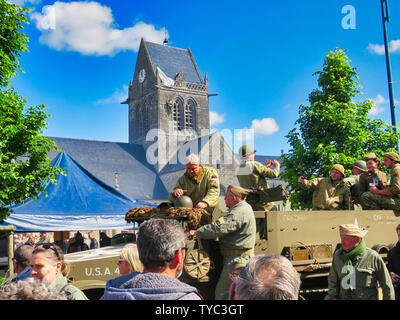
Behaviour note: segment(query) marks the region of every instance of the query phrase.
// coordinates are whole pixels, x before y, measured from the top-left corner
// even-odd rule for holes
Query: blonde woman
[[[65,295],[68,300],[88,300],[84,293],[79,289],[71,284],[68,283],[67,276],[70,270],[70,266],[64,259],[63,252],[60,247],[52,243],[44,243],[36,246],[32,253],[30,264],[32,277],[39,280],[48,287],[51,292]]]
[[[111,288],[116,289],[114,288],[119,288],[135,276],[143,271],[143,266],[139,258],[138,250],[136,244],[128,243],[130,244],[125,245],[121,251],[119,260],[117,261],[118,265],[121,276],[107,281],[105,291],[106,292]]]
[[[138,252],[136,244],[128,243],[130,244],[125,245],[122,250],[119,258],[118,263],[119,270],[121,275],[128,274],[135,271],[140,272],[144,271],[143,270],[143,266],[139,258]]]

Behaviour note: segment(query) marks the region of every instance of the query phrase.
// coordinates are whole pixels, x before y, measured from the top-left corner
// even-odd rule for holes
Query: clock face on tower
[[[138,80],[141,84],[145,79],[146,75],[145,69],[141,69],[138,76]]]

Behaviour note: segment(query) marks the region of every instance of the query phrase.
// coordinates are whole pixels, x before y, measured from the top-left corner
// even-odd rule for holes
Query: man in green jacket
[[[202,166],[199,158],[197,155],[191,154],[186,158],[186,171],[178,180],[175,187],[169,196],[169,200],[173,203],[181,196],[184,194],[190,197],[192,200],[194,207],[204,209],[208,208],[218,207],[218,200],[220,193],[220,185],[218,175],[214,168]]]
[[[256,149],[249,145],[244,145],[239,148],[239,154],[242,160],[241,164],[237,170],[236,175],[241,187],[246,189],[251,188],[261,187],[265,189],[270,188],[265,178],[277,178],[280,173],[280,163],[275,160],[266,160],[264,165],[259,162],[254,160],[255,156]],[[260,201],[252,206],[254,211],[270,211],[274,206],[274,202],[266,202],[260,199]],[[274,169],[271,169],[271,166],[274,166]]]
[[[400,158],[398,154],[394,152],[389,152],[384,154],[384,158],[383,162],[386,168],[391,170],[391,180],[389,185],[382,189],[375,186],[369,186],[369,192],[363,193],[361,197],[364,210],[378,210],[382,209],[395,210],[400,210]]]
[[[341,242],[341,246],[334,253],[332,264],[328,277],[328,295],[324,298],[327,300],[378,300],[378,284],[382,288],[383,300],[394,300],[394,289],[392,284],[390,275],[383,260],[376,251],[366,247],[364,240],[364,233],[363,229],[353,224],[346,224],[339,227]]]
[[[215,222],[203,226],[198,229],[189,231],[189,235],[195,235],[202,239],[219,239],[219,245],[221,253],[223,257],[223,266],[215,291],[215,299],[220,300],[227,300],[229,296],[229,289],[232,282],[228,274],[234,271],[238,262],[243,264],[243,260],[248,261],[254,254],[254,249],[256,238],[256,226],[255,217],[252,208],[245,200],[249,190],[236,186],[229,186],[226,193],[225,202],[229,212]]]
[[[364,173],[368,171],[367,167],[366,166],[366,162],[363,160],[358,160],[353,164],[352,171],[353,175],[350,176],[343,179],[349,189],[351,196],[351,201],[350,206],[351,210],[362,210],[362,207],[360,202],[359,187],[360,176]]]
[[[315,178],[307,181],[303,176],[299,176],[298,183],[302,189],[310,189],[314,190],[313,194],[312,203],[315,210],[350,210],[349,189],[343,179],[345,171],[343,166],[339,164],[335,164],[331,170],[331,174],[329,178]]]

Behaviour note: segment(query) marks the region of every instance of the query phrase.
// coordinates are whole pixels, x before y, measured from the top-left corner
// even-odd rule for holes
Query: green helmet
[[[180,207],[189,208],[193,208],[193,204],[192,200],[189,196],[183,195],[176,199],[176,201],[174,203],[174,207],[176,208]]]
[[[245,157],[256,152],[256,148],[255,150],[252,146],[248,145],[244,145],[239,148],[239,153],[240,157]]]
[[[367,172],[368,170],[366,166],[366,164],[364,160],[357,160],[353,165],[353,167],[355,167],[364,172]]]

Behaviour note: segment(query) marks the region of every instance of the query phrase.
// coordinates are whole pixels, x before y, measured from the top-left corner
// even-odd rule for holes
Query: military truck
[[[10,273],[13,274],[13,265],[12,261],[13,257],[13,233],[16,228],[12,225],[7,226],[0,226],[0,285],[3,280],[8,278]]]
[[[327,277],[332,260],[333,254],[340,244],[339,224],[356,223],[368,231],[365,240],[367,246],[376,250],[385,259],[390,247],[397,242],[396,226],[400,223],[400,217],[395,212],[388,210],[369,211],[255,211],[256,219],[262,219],[264,230],[258,230],[255,250],[255,254],[280,254],[288,258],[302,277],[301,296],[307,299],[321,299],[327,292]],[[100,297],[104,290],[105,282],[109,279],[118,276],[117,260],[123,244],[119,245],[65,255],[66,260],[71,263],[70,280],[94,299]],[[183,274],[180,279],[198,288],[205,299],[213,299],[215,286],[222,266],[222,258],[219,253],[218,241],[208,240],[197,241],[188,239],[187,265]],[[172,218],[181,220],[186,232],[190,229],[188,217],[176,216],[164,218]],[[199,224],[205,224],[210,218],[214,221],[225,212],[218,212],[204,220]],[[140,223],[151,217],[143,217],[130,220]]]

